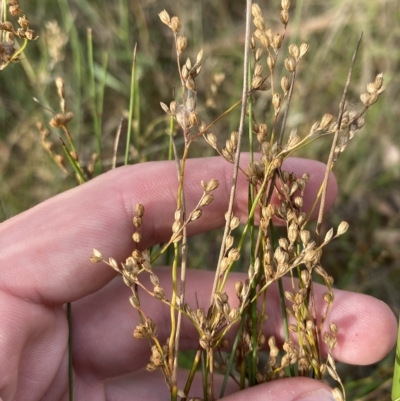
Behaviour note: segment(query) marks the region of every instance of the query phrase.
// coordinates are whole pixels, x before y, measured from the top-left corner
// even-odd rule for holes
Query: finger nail
[[[293,401],[335,401],[335,400],[331,392],[324,389],[319,389],[301,395]]]

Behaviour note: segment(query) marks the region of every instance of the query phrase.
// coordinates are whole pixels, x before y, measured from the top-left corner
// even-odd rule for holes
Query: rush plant
[[[285,43],[290,7],[289,0],[282,0],[279,14],[282,28],[273,30],[266,26],[260,6],[248,0],[243,68],[243,97],[226,110],[213,123],[202,120],[199,110],[196,81],[202,69],[203,50],[199,50],[195,60],[184,56],[188,41],[182,33],[181,19],[163,10],[158,16],[172,32],[174,38],[179,86],[176,98],[168,105],[161,102],[161,107],[171,120],[169,133],[177,167],[178,184],[175,213],[169,241],[155,250],[141,248],[141,227],[146,224],[145,205],[136,204],[133,237],[134,249],[124,263],[119,264],[111,257],[105,260],[99,250],[95,250],[91,259],[95,263],[103,261],[120,274],[132,293],[129,301],[139,314],[141,323],[134,330],[134,337],[139,340],[148,339],[152,353],[146,370],[161,369],[173,400],[191,398],[191,385],[198,369],[202,371],[205,401],[223,396],[228,378],[233,378],[239,389],[287,376],[306,376],[322,379],[327,374],[339,384],[332,390],[336,401],[345,400],[345,392],[332,355],[340,328],[335,322],[325,323],[334,300],[332,288],[333,279],[323,266],[321,258],[325,246],[348,230],[348,225],[345,221],[323,233],[322,226],[326,193],[330,173],[349,143],[364,124],[364,114],[378,99],[384,89],[382,74],[378,74],[361,95],[361,106],[349,106],[347,96],[354,63],[361,37],[356,47],[336,117],[329,113],[322,115],[319,121],[310,122],[308,134],[300,136],[294,128],[289,133],[286,126],[299,69],[309,49],[307,44]],[[206,308],[186,302],[186,274],[188,255],[187,227],[202,217],[202,212],[218,195],[218,180],[198,182],[204,192],[193,209],[187,210],[185,199],[185,174],[189,151],[200,140],[204,140],[228,163],[232,163],[232,184],[229,205],[224,217],[226,221],[209,304]],[[284,168],[284,160],[317,140],[331,140],[331,150],[326,160],[326,174],[311,212],[303,211],[303,195],[310,177],[308,173],[298,177]],[[198,334],[198,347],[184,388],[178,388],[178,358],[183,318],[189,320]],[[274,285],[279,287],[284,337],[282,345],[274,335],[266,339],[262,331],[269,323],[266,312],[267,294]],[[157,335],[157,326],[141,301],[144,292],[170,310],[170,334],[166,342],[161,342]],[[233,214],[238,174],[244,175],[249,183],[248,218],[239,235],[239,218]],[[239,128],[229,135],[224,146],[217,145],[223,133],[213,131],[216,121],[237,109],[240,114]],[[166,288],[159,279],[154,263],[166,252],[172,253],[172,288]],[[235,268],[247,271],[248,280],[236,282],[234,296],[228,295],[227,278]],[[256,115],[254,108],[260,92],[267,92],[270,105],[270,115]],[[248,134],[250,162],[247,166],[240,163],[245,130]],[[312,281],[316,275],[325,283],[326,290],[322,297],[316,297]],[[320,209],[315,232],[310,227],[310,216],[315,207]],[[216,387],[215,373],[222,372],[225,377],[221,388]],[[177,137],[183,140],[183,152],[179,154],[175,142]],[[277,222],[285,227],[285,233],[277,235]],[[328,350],[326,356],[320,351],[323,342]],[[250,244],[250,255],[244,253],[245,244]],[[227,333],[233,331],[232,340],[227,340]],[[279,204],[273,203],[273,197],[279,198]]]

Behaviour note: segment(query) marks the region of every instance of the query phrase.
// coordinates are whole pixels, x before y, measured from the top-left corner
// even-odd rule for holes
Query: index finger
[[[95,268],[88,260],[93,248],[97,248],[106,256],[111,255],[118,260],[123,260],[132,252],[133,246],[131,237],[133,230],[132,222],[133,208],[136,203],[142,203],[146,210],[143,220],[141,245],[147,247],[169,240],[176,204],[177,178],[175,162],[151,162],[116,169],[100,176],[84,185],[61,194],[1,224],[0,229],[0,288],[14,295],[37,302],[61,304],[79,299],[102,288],[115,274],[111,269]],[[186,172],[185,191],[187,210],[191,210],[197,203],[202,193],[201,180],[217,179],[221,185],[214,193],[215,200],[205,208],[202,218],[187,227],[189,235],[207,231],[223,225],[225,221],[224,216],[228,204],[232,171],[232,166],[219,157],[188,160]],[[293,158],[285,162],[284,168],[299,175],[308,172],[312,175],[303,202],[310,205],[315,197],[323,178],[325,166],[318,162]],[[241,175],[238,184],[235,213],[243,219],[247,214],[247,180]],[[327,208],[332,204],[336,193],[336,182],[331,180],[327,201]]]

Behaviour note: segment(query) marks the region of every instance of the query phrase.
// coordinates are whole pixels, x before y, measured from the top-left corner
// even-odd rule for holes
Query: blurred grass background
[[[163,1],[147,0],[45,0],[37,1],[19,0],[39,38],[36,42],[29,43],[20,63],[11,65],[0,73],[0,222],[76,184],[74,179],[61,171],[42,147],[39,133],[35,125],[37,121],[49,122],[51,115],[33,101],[33,96],[58,113],[59,105],[54,79],[59,76],[65,79],[67,106],[76,115],[70,126],[83,164],[89,164],[95,148],[93,114],[96,101],[102,123],[102,158],[105,171],[110,168],[114,140],[121,116],[127,116],[133,47],[137,41],[137,92],[133,140],[130,151],[133,163],[168,157],[168,122],[159,105],[160,100],[167,103],[172,99],[173,85],[178,85],[171,32],[159,21],[158,14],[164,7],[171,15],[178,15],[183,23],[182,33],[189,38],[187,55],[193,57],[204,47],[203,70],[198,81],[198,111],[204,121],[211,121],[240,97],[242,48],[244,37],[244,1],[234,0],[167,0]],[[341,189],[333,211],[326,220],[326,227],[347,220],[352,230],[325,249],[325,268],[335,277],[336,286],[373,295],[388,303],[397,315],[400,311],[400,184],[400,149],[398,121],[400,106],[400,0],[367,1],[363,0],[293,0],[286,44],[308,42],[311,48],[300,67],[288,127],[297,127],[301,135],[327,111],[336,116],[353,49],[360,33],[364,33],[349,96],[349,103],[359,103],[359,95],[380,71],[384,73],[386,92],[367,114],[365,127],[357,134],[334,169]],[[389,400],[392,355],[384,361],[371,367],[343,367],[349,400]],[[279,19],[280,1],[258,1],[271,28],[281,30]],[[96,100],[91,92],[88,56],[87,30],[90,26],[92,31],[96,85]],[[326,161],[330,143],[319,141],[303,151],[302,156]],[[214,131],[223,142],[231,130],[237,129],[238,112],[222,122]],[[270,99],[268,93],[260,97],[255,110],[259,117],[270,110]],[[192,156],[213,155],[212,151],[200,140]],[[193,244],[202,256],[209,237],[203,236]],[[51,139],[57,150],[59,131],[52,129]],[[221,74],[225,76],[215,93],[210,89]],[[205,256],[192,262],[199,265],[206,260]]]

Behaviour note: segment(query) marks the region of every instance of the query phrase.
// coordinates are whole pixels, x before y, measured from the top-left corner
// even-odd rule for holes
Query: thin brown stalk
[[[234,169],[233,173],[231,190],[228,209],[227,216],[221,248],[210,299],[210,303],[212,304],[221,272],[221,263],[225,253],[225,248],[226,238],[229,232],[233,209],[236,190],[240,159],[241,145],[243,133],[246,108],[248,81],[248,75],[247,70],[250,51],[250,35],[251,13],[252,0],[246,0],[246,17],[245,40],[243,81],[241,113],[238,134],[238,142],[235,157]]]
[[[122,128],[123,125],[126,120],[124,117],[121,117],[118,127],[116,135],[114,142],[113,155],[112,161],[112,165],[111,169],[115,169],[116,168],[117,158],[117,154],[118,146],[121,134]]]
[[[349,87],[356,58],[359,48],[362,39],[363,33],[361,33],[356,46],[352,59],[347,78],[342,97],[339,108],[339,112],[336,131],[335,132],[326,168],[325,173],[324,180],[322,186],[322,191],[321,200],[318,217],[316,228],[317,235],[320,235],[320,231],[322,223],[325,206],[326,196],[329,179],[330,172],[332,168],[332,164],[335,150],[337,143],[339,135],[340,128],[343,115]]]
[[[289,111],[293,92],[294,84],[296,76],[296,70],[294,70],[292,74],[291,85],[289,91],[288,97],[285,110],[281,127],[281,129],[278,141],[279,146],[281,146],[282,145],[284,133],[286,125],[287,118]]]

